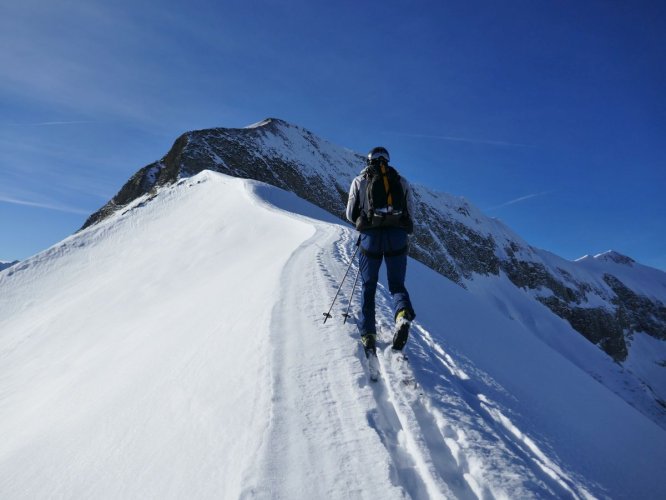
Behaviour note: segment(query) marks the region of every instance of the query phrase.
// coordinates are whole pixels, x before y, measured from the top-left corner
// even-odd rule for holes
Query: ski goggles
[[[388,151],[382,148],[381,149],[377,149],[372,151],[368,156],[368,160],[371,161],[375,160],[383,159],[387,162],[391,161],[390,160]]]

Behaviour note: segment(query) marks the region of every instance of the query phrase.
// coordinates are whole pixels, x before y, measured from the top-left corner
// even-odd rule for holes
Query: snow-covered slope
[[[354,233],[329,214],[287,192],[257,182],[204,172],[135,200],[124,209],[0,275],[0,498],[533,498],[567,497],[660,498],[665,487],[666,432],[537,336],[521,321],[511,320],[491,298],[459,286],[416,261],[409,261],[408,285],[419,315],[408,347],[409,365],[401,364],[381,347],[382,380],[369,384],[354,326],[340,321],[352,284],[346,285],[332,321],[321,321],[354,250]],[[386,338],[389,321],[386,290],[379,290],[380,322]],[[546,307],[535,318],[553,317]]]
[[[535,335],[602,382],[661,426],[666,427],[666,273],[640,265],[629,258],[613,252],[572,262],[531,246],[500,221],[488,217],[463,198],[436,192],[424,186],[414,186],[416,227],[410,245],[410,256],[482,298],[493,297],[492,301],[507,318],[519,321]],[[113,199],[88,219],[86,227],[92,226],[160,187],[169,185],[208,169],[239,177],[260,180],[292,192],[333,214],[342,217],[350,181],[364,165],[363,156],[333,144],[303,128],[278,119],[267,119],[243,129],[219,128],[189,132],[180,136],[164,158],[139,170],[121,189]],[[587,346],[571,336],[572,330],[587,341]],[[611,359],[619,365],[609,369]],[[598,361],[600,351],[607,359]],[[599,352],[590,354],[592,347]]]

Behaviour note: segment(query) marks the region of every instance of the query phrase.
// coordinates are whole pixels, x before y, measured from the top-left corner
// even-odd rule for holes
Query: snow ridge
[[[321,313],[327,308],[354,250],[355,233],[326,212],[289,193],[262,183],[205,172],[157,191],[0,276],[0,434],[0,497],[141,498],[470,498],[658,498],[665,486],[661,466],[666,460],[666,432],[516,322],[505,317],[491,300],[464,289],[412,259],[407,284],[418,312],[404,360],[387,350],[391,320],[385,283],[378,290],[381,380],[370,384],[354,324],[342,324],[340,315],[351,300],[352,313],[358,310],[358,296],[350,297],[352,283],[346,283],[333,319],[323,325]]]
[[[464,198],[437,192],[425,186],[413,186],[416,201],[415,232],[410,244],[410,255],[480,297],[491,297],[497,308],[529,329],[533,334],[603,383],[661,426],[666,428],[666,307],[666,273],[643,266],[615,252],[607,252],[597,257],[570,262],[551,253],[531,246],[500,221],[486,216]],[[189,132],[180,137],[165,157],[137,172],[111,201],[87,221],[88,227],[162,186],[171,185],[209,168],[236,177],[255,179],[291,191],[342,219],[350,181],[364,166],[364,156],[335,145],[296,125],[270,117],[248,128],[238,129],[221,128]],[[544,327],[543,308],[552,313]],[[625,368],[620,374],[617,370],[617,363]],[[600,352],[591,354],[590,347]]]

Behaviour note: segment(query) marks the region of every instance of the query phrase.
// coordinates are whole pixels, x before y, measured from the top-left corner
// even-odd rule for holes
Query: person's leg
[[[415,316],[409,295],[404,283],[405,282],[407,261],[407,234],[403,229],[393,228],[388,232],[389,244],[388,255],[385,257],[387,270],[387,276],[389,288],[393,301],[393,313],[395,318],[400,310],[407,310],[407,319],[411,320]]]
[[[395,318],[400,310],[406,310],[408,314],[407,319],[413,319],[414,313],[409,294],[404,284],[406,272],[407,256],[396,256],[386,257],[387,275],[389,288],[393,301],[393,313]]]
[[[373,258],[361,253],[359,257],[359,266],[362,283],[362,298],[359,329],[362,335],[368,333],[376,333],[375,318],[375,299],[379,270],[381,263],[381,258]]]
[[[380,266],[382,262],[378,238],[378,234],[376,230],[371,230],[362,234],[361,237],[359,257],[359,268],[362,286],[362,299],[361,310],[359,318],[359,329],[362,335],[366,333],[376,333],[375,314],[375,297]]]
[[[393,310],[395,322],[395,326],[392,344],[392,348],[399,351],[403,349],[408,339],[410,326],[411,322],[414,318],[414,313],[408,293],[404,285],[406,270],[407,257],[404,253],[403,255],[391,256],[386,258],[389,287],[393,300]]]

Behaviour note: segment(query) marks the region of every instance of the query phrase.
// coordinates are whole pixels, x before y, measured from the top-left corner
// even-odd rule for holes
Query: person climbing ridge
[[[410,186],[407,180],[398,173],[396,169],[389,165],[390,157],[386,147],[375,147],[368,153],[367,164],[360,174],[352,181],[346,211],[346,218],[355,225],[360,234],[359,270],[362,280],[362,303],[358,323],[362,343],[367,354],[376,352],[375,298],[380,267],[383,259],[386,264],[389,291],[392,297],[395,326],[392,346],[394,350],[402,350],[407,341],[411,322],[416,316],[405,284],[408,244],[408,236],[413,230],[413,199]]]

